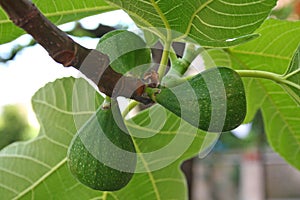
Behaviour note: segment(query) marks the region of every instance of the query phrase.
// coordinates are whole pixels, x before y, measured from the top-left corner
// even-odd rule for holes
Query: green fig
[[[155,101],[194,126],[200,129],[211,132],[225,132],[234,129],[242,123],[246,114],[246,98],[243,83],[239,75],[232,69],[224,67],[216,67],[205,71],[185,80],[185,81],[173,87],[161,87],[157,90],[153,89],[150,93],[154,102]]]
[[[101,37],[97,46],[96,49],[105,54],[107,54],[110,60],[110,66],[117,72],[123,74],[130,72],[130,74],[138,76],[142,76],[144,72],[148,70],[151,60],[151,53],[150,49],[146,47],[146,44],[143,39],[134,33],[126,30],[116,30],[107,33]]]
[[[71,172],[80,182],[93,189],[104,191],[114,191],[119,190],[126,186],[132,178],[136,165],[136,153],[133,141],[126,128],[117,103],[116,101],[113,101],[109,104],[105,103],[98,109],[96,113],[78,132],[74,137],[68,150],[68,166]]]

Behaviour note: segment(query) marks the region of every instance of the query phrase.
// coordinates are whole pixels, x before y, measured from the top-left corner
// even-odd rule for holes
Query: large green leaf
[[[53,0],[49,1],[45,1],[33,0],[32,2],[36,4],[36,5],[41,11],[44,15],[54,23],[58,25],[64,23],[81,19],[81,18],[93,15],[98,14],[116,9],[116,7],[109,5],[102,0],[91,0],[85,1],[79,0],[65,1]],[[8,42],[16,38],[24,33],[21,29],[17,27],[12,23],[4,12],[0,6],[0,44]]]
[[[238,44],[251,39],[256,36],[249,35],[260,26],[276,3],[276,0],[192,0],[188,1],[176,0],[106,0],[113,5],[119,6],[127,12],[139,26],[151,31],[158,35],[164,40],[169,39],[177,40],[191,38],[203,46],[216,47],[224,47]]]
[[[267,20],[257,32],[257,33],[261,34],[261,37],[246,44],[230,49],[229,53],[235,69],[254,70],[259,70],[277,73],[278,74],[283,74],[286,72],[300,41],[300,37],[298,37],[300,33],[300,22],[290,22],[275,20]],[[262,105],[266,97],[266,89],[262,83],[266,81],[259,79],[254,79],[244,78],[247,94],[247,99],[248,105],[246,123],[252,120],[256,112]]]
[[[290,96],[285,93],[279,86],[272,83],[264,83],[267,91],[266,98],[263,104],[262,108],[268,140],[272,147],[283,157],[291,164],[300,170],[300,109]]]
[[[273,148],[291,164],[300,169],[300,108],[294,100],[286,93],[284,89],[272,81],[252,78],[244,78],[247,94],[248,108],[247,121],[251,121],[258,109],[262,109],[268,137],[268,139]],[[263,25],[256,33],[262,34],[260,38],[243,45],[230,49],[230,55],[235,69],[259,70],[272,72],[283,75],[288,69],[295,70],[288,67],[300,42],[300,22],[292,22],[273,20],[268,20]]]
[[[76,81],[73,79],[60,80],[47,85],[36,93],[32,100],[34,110],[36,111],[38,119],[41,125],[41,130],[39,136],[31,141],[25,142],[15,143],[3,149],[0,153],[0,190],[1,198],[6,199],[42,199],[46,196],[58,199],[68,199],[72,197],[77,198],[74,194],[78,187],[78,183],[70,174],[66,166],[66,153],[70,142],[77,129],[74,123],[75,115],[78,124],[83,123],[93,114],[97,106],[102,100],[101,95],[96,94],[94,89],[91,87],[82,79]],[[95,196],[96,192],[90,191],[86,187],[81,187],[81,193],[87,198]],[[95,99],[86,97],[93,95],[97,97],[95,104]]]
[[[126,200],[137,199],[187,199],[187,195],[185,179],[179,167],[182,161],[195,155],[201,150],[207,150],[219,135],[207,139],[205,134],[159,106],[155,106],[142,112],[126,123],[133,137],[138,155],[138,163],[136,173],[128,186],[118,192],[103,192],[91,190],[80,183],[71,175],[67,167],[66,160],[67,150],[72,138],[80,128],[84,128],[88,124],[87,121],[96,116],[96,112],[103,99],[84,79],[64,78],[48,84],[37,92],[32,99],[34,109],[41,125],[41,130],[38,137],[28,142],[15,143],[3,149],[0,153],[0,190],[1,198],[8,199],[41,199],[46,196],[55,199],[122,199]]]

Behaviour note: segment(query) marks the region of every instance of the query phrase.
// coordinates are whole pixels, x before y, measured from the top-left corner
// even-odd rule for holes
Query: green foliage
[[[16,141],[22,140],[27,138],[27,135],[29,127],[26,114],[22,108],[18,106],[14,105],[8,105],[3,108],[2,117],[1,115],[0,134],[0,149]]]
[[[300,170],[299,156],[300,156],[299,150],[300,120],[300,112],[299,107],[292,97],[281,88],[288,88],[284,84],[282,87],[269,80],[250,78],[245,78],[244,81],[247,93],[247,114],[246,121],[251,121],[258,109],[262,109],[263,116],[265,123],[265,127],[269,142],[272,147],[291,164]],[[300,32],[299,28],[300,22],[291,22],[275,20],[267,20],[260,29],[256,31],[262,36],[255,40],[231,49],[229,53],[232,63],[234,69],[260,70],[272,72],[280,74],[284,77],[286,73],[297,72],[298,63],[294,62],[299,52],[297,51],[300,40],[299,36]],[[294,81],[293,77],[299,75],[296,73],[289,78],[297,84],[298,79]],[[294,93],[300,90],[291,87]],[[294,55],[295,59],[291,61]]]
[[[189,38],[194,40],[203,46],[210,47],[225,47],[235,45],[252,39],[256,37],[255,35],[249,35],[258,28],[267,17],[271,10],[276,5],[276,0],[247,1],[243,0],[191,0],[186,2],[179,0],[163,0],[159,1],[147,0],[143,1],[129,0],[107,0],[110,4],[117,6],[126,11],[139,26],[155,34],[163,40],[181,40]]]
[[[31,141],[24,143],[16,143],[0,151],[1,185],[5,185],[5,187],[0,187],[0,192],[6,199],[21,198],[34,198],[38,199],[46,196],[50,196],[54,198],[67,199],[72,197],[72,194],[66,194],[78,190],[74,185],[78,183],[73,177],[69,171],[66,164],[66,158],[67,150],[73,136],[77,132],[76,125],[80,126],[84,124],[90,117],[103,100],[94,90],[81,79],[77,80],[72,79],[69,81],[56,81],[55,83],[46,85],[44,89],[39,90],[32,98],[33,106],[42,127],[38,137]],[[93,192],[84,194],[84,198],[88,198]],[[86,102],[80,105],[80,109],[76,107],[81,102]],[[75,125],[74,120],[75,116],[77,124]],[[55,194],[51,192],[56,190]]]
[[[122,190],[115,192],[101,192],[92,190],[79,183],[71,174],[67,166],[67,151],[73,137],[81,127],[86,126],[86,122],[92,119],[97,109],[103,102],[103,98],[83,79],[66,78],[48,84],[37,92],[32,98],[33,106],[42,128],[38,137],[28,143],[16,143],[0,151],[0,180],[1,184],[0,191],[7,199],[20,198],[41,198],[45,196],[62,199],[76,198],[81,199],[96,198],[117,198],[121,199],[125,197],[129,199],[170,199],[174,198],[185,199],[187,195],[183,174],[178,168],[182,161],[194,156],[202,149],[206,148],[203,143],[205,134],[169,112],[165,111],[161,106],[156,106],[142,112],[132,119],[126,122],[128,129],[133,137],[138,157],[136,172],[129,184]],[[144,119],[153,116],[161,115],[161,119],[156,117],[152,123],[145,123]],[[98,125],[94,123],[89,129],[96,129]],[[159,149],[170,144],[169,148]],[[209,141],[205,144],[209,146]]]
[[[122,8],[131,16],[138,26],[146,30],[145,37],[147,42],[152,44],[159,39],[165,43],[160,69],[163,69],[168,61],[171,43],[175,41],[193,41],[211,49],[201,52],[206,69],[221,66],[230,67],[243,77],[247,102],[247,114],[244,122],[251,122],[258,110],[262,111],[265,130],[268,141],[274,149],[292,165],[300,170],[300,154],[299,65],[300,22],[291,22],[266,19],[276,2],[275,0],[212,0],[188,1],[170,0],[152,1],[129,0],[91,1],[79,1],[36,1],[38,7],[53,21],[58,24],[113,9]],[[181,119],[177,111],[177,116],[160,105],[154,105],[124,122],[132,138],[137,154],[137,159],[135,173],[128,185],[119,191],[111,192],[95,191],[85,186],[73,177],[67,166],[67,152],[74,136],[85,131],[96,130],[99,125],[91,122],[96,121],[99,106],[103,103],[103,97],[83,79],[65,78],[48,84],[37,92],[32,99],[33,106],[41,125],[41,129],[38,137],[28,142],[20,142],[9,146],[0,151],[0,194],[6,199],[40,199],[48,196],[54,199],[126,199],[187,199],[187,190],[184,176],[180,169],[182,162],[198,154],[206,155],[218,139],[219,134],[204,132]],[[1,10],[0,13],[1,42],[8,42],[23,33],[11,24]],[[244,101],[238,101],[239,105],[230,104],[231,109],[244,115]],[[124,73],[135,66],[125,58],[124,66],[114,68]],[[262,71],[269,72],[268,76],[262,73],[258,76],[246,74],[245,70],[258,73]],[[226,123],[234,127],[238,125],[243,117],[239,117],[238,123],[231,124],[232,115]],[[189,104],[187,108],[194,112],[198,108]],[[217,49],[214,47],[227,47],[237,45],[226,49]],[[239,84],[233,90],[240,88],[239,92],[244,91]],[[228,80],[228,87],[235,80]],[[85,162],[94,161],[90,156]],[[204,86],[200,84],[199,90],[203,90]],[[124,45],[118,41],[116,45]],[[149,59],[148,52],[145,61]],[[215,79],[216,83],[221,79]],[[206,97],[210,95],[206,91]],[[186,94],[184,89],[182,95]]]
[[[206,51],[201,52],[201,56],[203,59],[205,67],[205,69],[207,69],[219,66],[231,66],[231,61],[230,57],[226,52],[224,49],[209,49]]]

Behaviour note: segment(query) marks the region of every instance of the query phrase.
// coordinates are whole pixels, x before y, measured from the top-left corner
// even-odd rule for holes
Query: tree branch
[[[125,97],[134,99],[145,104],[147,104],[151,102],[150,98],[144,96],[145,85],[141,80],[131,77],[126,77],[114,71],[109,65],[110,60],[109,60],[108,56],[96,50],[88,49],[80,45],[71,39],[68,35],[53,24],[39,11],[35,5],[28,0],[0,0],[0,4],[6,12],[15,25],[23,29],[32,36],[40,45],[44,47],[52,58],[57,62],[62,64],[66,67],[72,66],[80,71],[98,85],[99,90],[110,97],[124,96]]]

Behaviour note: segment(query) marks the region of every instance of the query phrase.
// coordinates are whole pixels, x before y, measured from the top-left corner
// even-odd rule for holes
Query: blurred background
[[[300,200],[300,172],[290,166],[269,147],[265,136],[262,117],[259,111],[251,124],[243,125],[234,131],[222,134],[212,151],[205,159],[196,158],[186,161],[182,166],[187,178],[190,191],[190,200],[266,200]],[[24,35],[14,41],[6,44],[0,44],[0,150],[13,142],[27,140],[36,136],[39,130],[39,125],[32,110],[30,100],[33,94],[40,88],[47,83],[61,77],[81,75],[71,68],[64,68],[52,60],[44,49],[34,42],[29,35]],[[137,30],[137,28],[129,17],[123,11],[114,11],[59,26],[63,30],[67,32],[75,41],[88,48],[95,48],[100,37],[107,32],[116,29],[122,29]],[[299,20],[300,16],[300,0],[279,0],[277,6],[273,11],[271,17],[280,19]],[[153,51],[154,59],[160,60],[160,51]],[[177,44],[176,50],[183,51],[183,45]]]

